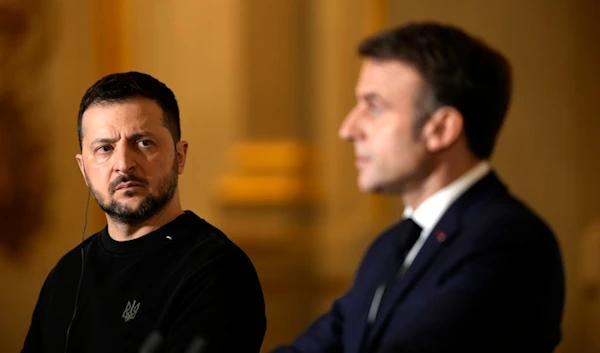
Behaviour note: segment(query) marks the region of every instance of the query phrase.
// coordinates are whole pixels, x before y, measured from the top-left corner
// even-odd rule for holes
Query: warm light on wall
[[[230,168],[226,173],[217,179],[216,186],[217,198],[221,204],[243,206],[286,205],[295,204],[314,199],[316,193],[304,172],[308,162],[309,154],[303,143],[286,140],[281,141],[266,141],[241,143],[233,147],[229,153],[229,160]]]

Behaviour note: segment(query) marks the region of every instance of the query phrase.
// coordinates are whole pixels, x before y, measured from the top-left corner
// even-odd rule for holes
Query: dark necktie
[[[390,275],[390,281],[394,282],[402,276],[406,270],[404,267],[404,262],[407,254],[412,248],[420,236],[423,229],[410,218],[403,219],[399,226],[399,239],[396,256],[398,273]],[[394,284],[388,282],[389,285]]]
[[[377,313],[386,300],[391,300],[390,292],[395,284],[404,274],[406,270],[404,263],[406,256],[420,236],[422,230],[420,226],[415,223],[412,219],[406,218],[400,222],[397,228],[396,249],[394,256],[393,266],[385,269],[386,273],[384,280],[377,289],[371,304],[369,312],[366,338],[371,334],[370,330],[381,313]]]

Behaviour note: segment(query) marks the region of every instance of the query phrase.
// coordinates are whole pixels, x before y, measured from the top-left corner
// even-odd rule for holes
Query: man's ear
[[[188,148],[188,142],[186,141],[179,141],[176,145],[176,155],[177,159],[178,173],[181,174],[183,173],[186,161],[187,154]]]
[[[448,148],[457,142],[463,132],[464,120],[462,115],[456,108],[448,106],[444,106],[437,109],[429,118],[423,127],[421,134],[427,150],[431,153],[435,153],[444,150]]]
[[[77,154],[75,157],[81,173],[84,179],[84,181],[87,187],[89,187],[89,184],[86,172],[85,171],[85,167],[83,163],[83,159],[82,154]]]

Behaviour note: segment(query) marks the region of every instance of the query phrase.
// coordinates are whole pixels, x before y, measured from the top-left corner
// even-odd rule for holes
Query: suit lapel
[[[377,339],[381,331],[386,325],[397,304],[408,292],[416,282],[417,280],[421,278],[424,272],[442,248],[445,242],[448,241],[457,234],[457,229],[456,222],[447,222],[448,224],[442,220],[429,236],[411,265],[407,270],[403,278],[395,284],[392,288],[388,288],[391,300],[384,302],[379,310],[378,317],[373,328],[371,336],[371,342]],[[448,217],[444,216],[448,220],[452,219],[449,212]]]
[[[452,204],[427,238],[423,246],[402,279],[391,288],[386,290],[391,290],[391,300],[386,301],[379,310],[376,321],[370,336],[369,345],[377,341],[382,331],[386,326],[394,309],[413,286],[423,275],[426,270],[442,249],[456,237],[460,234],[461,221],[464,215],[484,204],[502,192],[506,190],[504,186],[498,179],[495,173],[491,172],[468,190]]]
[[[368,282],[366,299],[359,305],[355,314],[356,320],[351,320],[352,324],[347,326],[350,341],[348,345],[348,353],[353,353],[360,352],[364,344],[367,343],[368,337],[364,337],[367,330],[367,320],[373,297],[377,289],[378,285],[384,281],[386,272],[383,270],[392,266],[396,266],[395,257],[395,251],[398,239],[397,235],[400,223],[391,226],[380,235],[383,245],[380,247],[385,250],[376,256],[382,260],[376,270],[367,274],[373,276]]]

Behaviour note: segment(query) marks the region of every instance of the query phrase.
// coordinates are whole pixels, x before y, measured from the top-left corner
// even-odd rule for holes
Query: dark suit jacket
[[[495,173],[491,172],[468,190],[452,204],[436,226],[401,281],[390,290],[393,300],[379,308],[378,319],[369,336],[365,334],[368,310],[377,287],[383,280],[384,268],[391,265],[390,260],[396,225],[383,232],[369,248],[359,268],[352,286],[349,291],[335,302],[329,312],[318,319],[290,346],[277,348],[273,353],[323,353],[327,352],[352,353],[366,352],[397,353],[413,352],[542,353],[552,352],[560,341],[564,296],[564,276],[560,250],[554,235],[547,225],[522,203],[510,195]]]

